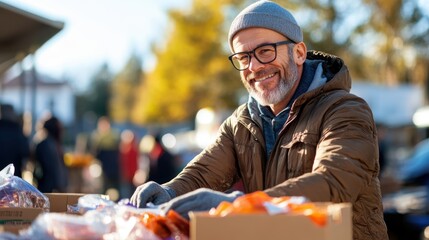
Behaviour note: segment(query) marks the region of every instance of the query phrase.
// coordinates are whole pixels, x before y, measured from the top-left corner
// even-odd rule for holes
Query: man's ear
[[[305,62],[307,55],[307,48],[304,42],[298,42],[300,43],[296,43],[294,49],[294,60],[297,65],[303,65],[304,61]]]

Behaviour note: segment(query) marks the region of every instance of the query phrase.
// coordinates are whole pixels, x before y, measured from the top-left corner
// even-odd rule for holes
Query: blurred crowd
[[[47,114],[37,121],[34,134],[25,134],[23,130],[23,120],[16,114],[12,105],[2,104],[0,115],[0,170],[12,163],[15,168],[15,175],[27,180],[44,193],[57,192],[74,192],[107,194],[113,200],[118,200],[130,197],[137,186],[147,181],[167,182],[177,174],[182,165],[179,155],[171,153],[164,145],[158,132],[149,133],[139,137],[134,131],[128,129],[119,130],[113,127],[108,117],[103,116],[98,119],[95,129],[88,133],[78,134],[74,146],[64,146],[64,127],[59,119],[51,114]]]

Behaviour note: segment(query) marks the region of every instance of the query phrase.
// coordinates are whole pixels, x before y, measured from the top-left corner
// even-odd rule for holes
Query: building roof
[[[5,79],[3,84],[2,86],[4,89],[22,87],[22,85],[23,81],[29,87],[32,83],[33,78],[32,73],[32,71],[25,71],[20,74],[10,79]],[[36,74],[36,87],[39,87],[48,86],[50,87],[67,85],[70,84],[66,81],[60,81],[49,76],[38,72]]]
[[[18,61],[22,59],[29,54],[33,53],[52,37],[64,28],[64,23],[59,21],[54,21],[34,14],[15,7],[0,1],[0,74],[2,74]]]

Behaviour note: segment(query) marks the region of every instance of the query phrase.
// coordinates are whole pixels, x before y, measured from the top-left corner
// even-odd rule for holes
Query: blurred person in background
[[[120,168],[119,151],[120,136],[119,132],[111,127],[111,123],[109,118],[105,116],[98,118],[97,127],[94,131],[91,136],[91,146],[92,152],[95,158],[99,160],[102,168],[103,184],[102,190],[103,194],[108,194],[112,200],[116,200],[119,198],[120,180],[120,176],[121,172]]]
[[[22,172],[29,157],[30,153],[30,146],[29,139],[24,135],[22,126],[15,113],[13,106],[8,104],[1,104],[0,107],[0,170],[4,168],[8,165],[13,163],[15,170],[15,176],[22,177]]]
[[[120,153],[121,175],[121,179],[120,198],[129,198],[135,190],[136,186],[134,184],[134,178],[138,168],[138,164],[139,152],[138,146],[135,134],[130,130],[124,130],[121,134],[120,145],[119,150],[120,148]]]
[[[63,126],[62,125],[58,118],[52,115],[47,115],[46,117],[42,118],[38,124],[38,128],[33,140],[34,148],[33,156],[35,164],[34,177],[37,182],[37,187],[42,193],[61,192],[67,192],[68,180],[68,173],[64,161],[64,153],[62,145]]]
[[[156,134],[152,135],[150,134],[145,136],[142,140],[140,144],[140,148],[143,152],[145,158],[148,163],[148,174],[147,181],[152,181],[160,183],[165,183],[169,181],[175,177],[177,173],[177,169],[176,160],[175,156],[166,149],[162,142],[160,134]]]
[[[215,141],[198,155],[172,180],[162,185],[155,182],[148,182],[138,187],[130,201],[138,207],[144,207],[150,202],[159,206],[165,212],[172,209],[189,219],[188,211],[207,211],[224,201],[232,202],[243,194],[262,190],[271,197],[290,196],[303,196],[314,202],[352,203],[353,211],[353,240],[388,240],[387,229],[384,221],[379,179],[379,168],[377,134],[372,112],[367,103],[361,98],[350,93],[352,77],[342,59],[326,53],[307,50],[300,27],[291,13],[276,3],[269,1],[259,1],[252,4],[239,13],[230,26],[228,41],[232,54],[229,58],[234,67],[239,71],[243,84],[249,92],[249,101],[238,107],[234,113],[223,122]],[[244,191],[228,192],[232,186],[242,179]]]

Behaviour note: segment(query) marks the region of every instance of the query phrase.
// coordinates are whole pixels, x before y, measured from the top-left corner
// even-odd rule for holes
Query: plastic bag
[[[29,228],[20,233],[20,239],[45,240],[68,240],[85,239],[102,240],[105,233],[113,232],[112,227],[114,227],[112,220],[108,215],[103,217],[100,215],[90,216],[98,213],[94,213],[82,215],[76,215],[61,213],[45,213],[38,216]]]
[[[43,194],[36,188],[32,185],[24,180],[14,175],[14,168],[13,164],[10,164],[0,171],[0,207],[13,207],[36,208],[42,208],[46,211],[49,211],[50,205],[48,197]]]
[[[87,211],[114,207],[115,205],[114,201],[109,200],[107,196],[106,195],[96,194],[86,194],[78,199],[78,203],[76,205],[70,206],[68,208],[68,212],[71,213],[78,213],[83,214],[87,212]]]
[[[46,213],[40,214],[28,229],[21,231],[19,236],[15,240],[73,240],[80,239],[103,240],[138,240],[142,239],[147,240],[189,240],[188,236],[177,229],[171,233],[169,237],[160,237],[153,231],[155,227],[167,227],[167,219],[155,218],[156,212],[152,209],[139,209],[128,206],[115,204],[114,206],[97,207],[95,210],[89,210],[82,215],[59,213]],[[153,216],[149,229],[144,216]],[[169,226],[173,228],[177,225],[171,226],[172,222]],[[92,196],[87,198],[96,199]]]

